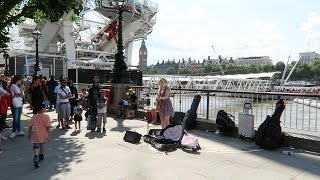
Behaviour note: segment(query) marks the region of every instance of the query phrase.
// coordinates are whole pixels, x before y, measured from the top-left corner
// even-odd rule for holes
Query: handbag
[[[13,107],[18,108],[22,107],[23,103],[22,98],[20,97],[15,97],[12,99],[12,103]]]

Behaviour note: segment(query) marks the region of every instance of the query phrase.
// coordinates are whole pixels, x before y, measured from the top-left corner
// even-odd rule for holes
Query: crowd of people
[[[35,168],[40,166],[39,162],[44,160],[44,143],[50,139],[51,135],[50,131],[51,125],[50,117],[44,113],[47,109],[50,111],[56,110],[57,115],[58,124],[55,129],[72,129],[69,124],[74,119],[75,131],[81,131],[81,123],[84,111],[90,112],[90,115],[96,117],[95,126],[90,130],[101,132],[106,132],[107,114],[108,99],[104,90],[100,84],[99,78],[95,77],[89,90],[85,89],[81,89],[81,93],[78,94],[78,90],[74,85],[72,81],[65,78],[60,78],[58,82],[53,75],[48,81],[45,76],[27,76],[23,77],[18,75],[7,77],[2,74],[0,75],[0,153],[1,151],[1,139],[7,139],[1,132],[6,128],[11,128],[12,132],[10,138],[26,135],[21,126],[21,118],[23,104],[28,104],[34,115],[32,117],[29,124],[29,128],[28,137],[31,141],[33,145],[34,163]],[[159,90],[155,100],[161,103],[159,112],[161,123],[161,127],[164,128],[169,124],[169,119],[174,113],[170,98],[170,89],[166,84],[166,79],[162,78],[159,82]],[[139,101],[133,89],[128,89],[127,98],[120,103],[119,112],[121,118],[129,118],[134,116],[139,104]],[[10,108],[12,115],[12,126],[7,125],[7,113]]]
[[[320,87],[277,87],[273,89],[277,92],[291,93],[312,94],[320,94]]]

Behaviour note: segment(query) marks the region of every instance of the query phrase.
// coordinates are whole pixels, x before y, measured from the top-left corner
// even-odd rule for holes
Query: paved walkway
[[[53,139],[47,145],[45,160],[39,169],[34,169],[32,161],[32,146],[26,137],[16,137],[3,142],[3,152],[0,156],[0,179],[25,180],[53,180],[64,179],[87,180],[91,179],[114,180],[158,180],[168,179],[173,180],[177,179],[186,180],[222,180],[226,179],[243,180],[255,179],[303,180],[320,179],[320,156],[314,153],[294,150],[294,155],[290,156],[282,154],[281,151],[289,148],[282,148],[275,151],[267,151],[259,149],[253,142],[247,142],[236,138],[226,137],[212,133],[194,130],[190,132],[198,137],[202,150],[197,154],[190,154],[179,149],[173,152],[166,153],[157,151],[144,142],[136,145],[125,142],[122,139],[126,130],[132,129],[144,134],[148,131],[145,122],[138,120],[119,120],[108,117],[107,133],[90,132],[85,129],[86,121],[82,121],[83,132],[75,133],[74,129],[68,130],[53,129]],[[23,124],[27,127],[28,122],[31,112],[25,108],[23,118]],[[52,119],[54,128],[56,125],[56,115],[52,112],[48,112]],[[151,128],[160,128],[157,126],[151,125]],[[6,133],[10,133],[7,128]]]

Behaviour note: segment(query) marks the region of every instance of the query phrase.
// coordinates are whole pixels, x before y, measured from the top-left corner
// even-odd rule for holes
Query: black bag
[[[135,144],[140,142],[140,140],[142,136],[142,135],[136,132],[130,131],[126,131],[125,135],[123,139],[124,141]]]
[[[185,113],[183,112],[176,112],[175,111],[174,116],[173,118],[170,118],[170,124],[174,124],[173,125],[182,123],[184,116],[185,118]]]
[[[183,120],[184,124],[184,127],[188,130],[194,129],[196,128],[196,124],[197,114],[196,112],[192,112],[189,110],[188,110]]]
[[[232,114],[227,113],[223,110],[219,110],[217,115],[216,122],[217,125],[219,130],[223,132],[233,131],[235,127],[234,116],[230,115]]]
[[[185,128],[188,130],[190,130],[196,128],[197,110],[198,107],[201,99],[201,96],[199,95],[195,95],[192,103],[190,108],[187,112],[183,119],[183,123]]]
[[[273,149],[281,146],[281,145],[283,141],[283,136],[281,127],[280,122],[281,124],[280,118],[283,111],[285,107],[283,100],[279,100],[276,104],[275,112],[274,113],[270,118],[269,114],[266,119],[259,127],[256,134],[256,145],[257,145],[265,149]]]

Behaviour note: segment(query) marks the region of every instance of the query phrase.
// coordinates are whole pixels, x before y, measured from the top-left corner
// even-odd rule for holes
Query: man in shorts
[[[61,124],[59,112],[60,98],[60,96],[58,96],[59,89],[61,88],[61,84],[60,83],[57,87],[56,85],[54,92],[56,96],[56,102],[55,106],[57,115],[58,125],[56,127],[57,129],[60,128]]]
[[[59,108],[57,108],[59,113],[59,118],[61,122],[62,129],[70,129],[72,128],[68,125],[71,111],[71,108],[69,100],[72,96],[71,97],[71,92],[68,86],[67,87],[67,82],[68,82],[66,78],[62,78],[60,81],[60,88],[57,89],[57,94],[60,100],[59,101]],[[64,123],[63,121],[64,119]]]

